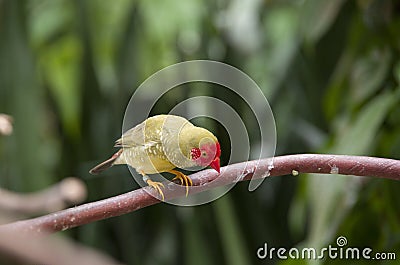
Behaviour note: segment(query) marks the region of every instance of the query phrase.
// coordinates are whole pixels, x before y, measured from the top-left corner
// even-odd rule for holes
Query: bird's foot
[[[165,198],[164,197],[163,191],[160,189],[165,187],[164,186],[163,183],[154,181],[150,180],[152,179],[149,179],[145,180],[146,183],[153,188],[161,195],[162,199],[163,202]]]
[[[176,176],[171,180],[179,180],[181,185],[185,186],[186,188],[186,196],[188,196],[189,186],[192,186],[193,184],[193,183],[190,177],[187,176],[181,172],[174,170],[168,171]]]

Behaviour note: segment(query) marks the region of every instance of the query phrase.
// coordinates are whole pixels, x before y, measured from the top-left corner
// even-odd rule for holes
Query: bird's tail
[[[105,161],[99,164],[90,170],[89,173],[93,174],[97,174],[109,168],[114,165],[114,163],[121,154],[123,150],[124,149],[120,149],[119,151],[115,153],[112,157]]]

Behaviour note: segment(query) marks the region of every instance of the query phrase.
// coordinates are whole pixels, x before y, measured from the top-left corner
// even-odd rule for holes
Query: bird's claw
[[[165,198],[164,197],[163,190],[162,192],[161,187],[164,188],[164,184],[160,182],[156,182],[149,179],[145,182],[150,186],[153,187],[161,196],[162,197],[162,201],[164,201]]]
[[[185,186],[186,188],[186,196],[188,196],[189,186],[193,186],[193,182],[192,182],[191,178],[182,173],[178,171],[173,170],[171,173],[177,175],[171,180],[179,180],[181,185]]]

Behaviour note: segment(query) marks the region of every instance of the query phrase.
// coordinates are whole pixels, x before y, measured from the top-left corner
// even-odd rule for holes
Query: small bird
[[[149,118],[124,133],[121,138],[116,141],[115,147],[121,147],[112,157],[96,166],[90,170],[90,174],[97,174],[117,164],[127,164],[135,168],[138,173],[142,175],[144,181],[158,192],[164,201],[164,195],[161,189],[164,185],[160,182],[153,181],[146,175],[164,172],[168,172],[176,175],[172,180],[178,179],[181,185],[186,185],[186,197],[188,194],[189,185],[193,185],[192,180],[180,171],[175,170],[175,168],[188,169],[210,166],[220,174],[220,156],[221,154],[220,145],[216,137],[208,130],[194,125],[184,118],[179,116],[171,115],[158,115]]]

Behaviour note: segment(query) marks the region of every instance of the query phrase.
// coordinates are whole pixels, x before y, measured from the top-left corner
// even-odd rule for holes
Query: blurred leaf
[[[184,247],[184,260],[183,264],[191,265],[216,264],[216,260],[212,256],[212,252],[209,251],[214,245],[209,243],[210,238],[204,233],[204,225],[198,211],[194,211],[194,209],[186,207],[187,208],[176,209],[187,217],[183,219],[184,223],[184,234],[183,232],[184,237],[182,243]]]
[[[146,260],[145,260],[144,264],[152,265],[155,264],[172,264],[176,258],[176,251],[172,252],[171,249],[177,249],[175,245],[177,242],[172,230],[167,226],[161,226],[162,230],[154,236],[152,247],[147,254]]]
[[[319,40],[324,33],[329,29],[335,20],[344,1],[342,0],[321,1],[319,0],[305,0],[303,6],[301,10],[300,26],[300,30],[303,34],[307,42],[313,43]]]
[[[366,57],[361,58],[355,62],[351,76],[350,85],[352,93],[352,104],[358,104],[363,102],[367,98],[374,94],[377,90],[381,88],[383,82],[387,75],[391,61],[391,55],[388,49],[383,50],[374,50],[369,53]]]
[[[363,10],[363,18],[367,26],[372,29],[378,30],[382,30],[383,26],[387,25],[390,21],[393,15],[393,10],[395,13],[393,6],[394,1],[390,0],[364,0],[362,1],[358,1]]]
[[[205,15],[206,10],[204,5],[198,0],[190,1],[168,0],[160,2],[148,1],[141,1],[140,5],[143,12],[143,16],[145,17],[146,25],[148,33],[153,40],[156,41],[168,42],[172,41],[179,31],[184,29],[191,30],[199,30],[202,16]]]
[[[335,175],[310,174],[307,179],[309,199],[311,210],[310,231],[308,240],[304,244],[319,247],[329,242],[335,234],[338,226],[340,222],[354,203],[357,197],[359,185],[358,178],[354,178]],[[398,94],[388,91],[373,99],[361,110],[354,120],[348,120],[344,129],[338,132],[331,147],[325,151],[328,153],[355,155],[361,155],[366,154],[373,146],[379,129],[389,110],[398,100]],[[333,161],[330,167],[336,167]],[[338,169],[340,174],[340,167]]]
[[[394,68],[394,73],[393,73],[398,84],[400,84],[400,61],[397,61]]]
[[[349,86],[350,78],[349,73],[353,72],[354,63],[357,58],[360,51],[365,45],[364,40],[367,34],[364,29],[364,25],[359,17],[353,17],[348,34],[348,39],[346,46],[340,55],[340,57],[333,70],[325,94],[323,108],[326,116],[331,121],[335,115],[342,112],[347,106],[348,101],[343,99],[346,94],[347,90],[346,88]]]
[[[250,0],[246,1],[236,0],[232,1],[227,1],[226,8],[221,11],[221,14],[218,18],[217,24],[225,34],[228,39],[228,42],[239,52],[245,54],[249,54],[255,51],[260,45],[261,31],[262,31],[258,16],[258,11],[264,2],[261,0]]]
[[[307,181],[299,181],[296,194],[294,197],[290,207],[288,220],[291,230],[292,234],[295,239],[299,240],[304,233],[306,227],[307,215],[307,196],[308,198],[307,191]]]
[[[35,74],[35,65],[33,52],[28,45],[24,20],[26,15],[23,2],[17,1],[7,1],[0,4],[0,40],[0,74],[0,85],[2,92],[0,109],[14,117],[14,133],[9,138],[10,143],[5,151],[7,155],[6,161],[2,161],[8,169],[5,176],[0,176],[8,179],[8,186],[14,190],[25,191],[31,191],[43,188],[53,182],[53,178],[50,175],[51,167],[47,167],[46,154],[43,154],[50,142],[46,141],[46,137],[51,137],[51,135],[46,135],[45,130],[47,123],[44,107],[43,88],[42,90]],[[46,148],[42,148],[45,144]]]
[[[238,221],[233,209],[232,203],[228,194],[226,194],[217,200],[213,204],[217,223],[222,245],[224,252],[224,256],[228,264],[234,265],[251,264],[249,260],[246,251],[246,245],[243,238],[241,234],[242,230],[239,225]]]
[[[65,32],[73,16],[73,9],[70,1],[66,0],[29,0],[28,5],[30,9],[28,20],[29,36],[35,48],[39,48],[55,39]]]
[[[392,92],[388,91],[371,100],[360,112],[354,122],[350,120],[343,130],[338,132],[338,134],[335,138],[335,144],[327,151],[334,153],[344,153],[350,155],[366,155],[370,150],[375,142],[378,131],[388,112],[399,99],[399,91]]]
[[[198,36],[196,45],[200,45],[201,38],[199,36],[201,28],[202,19],[206,14],[206,6],[199,0],[188,1],[170,0],[165,1],[140,1],[139,7],[143,21],[143,28],[141,28],[145,33],[142,38],[137,39],[138,44],[145,52],[138,55],[141,62],[140,68],[141,72],[141,77],[145,78],[164,67],[174,63],[178,62],[177,38],[184,37],[182,34],[186,34]]]
[[[118,86],[116,62],[119,51],[122,48],[121,43],[127,38],[124,35],[130,22],[129,18],[134,1],[129,0],[107,1],[97,0],[86,1],[89,16],[88,18],[90,29],[94,64],[98,80],[100,81],[100,86],[106,94],[110,94],[110,91],[116,90]]]
[[[296,11],[291,8],[285,8],[281,7],[272,10],[268,13],[263,22],[264,36],[265,34],[264,47],[259,48],[262,56],[254,56],[250,57],[246,67],[247,70],[255,80],[263,91],[266,97],[269,99],[275,94],[281,83],[285,80],[285,76],[291,71],[291,63],[294,58],[299,47],[299,35],[297,31],[298,23],[298,15]]]
[[[76,136],[80,135],[80,127],[79,129],[81,108],[80,104],[81,100],[80,86],[81,74],[80,64],[81,66],[82,49],[81,44],[75,35],[68,35],[55,42],[48,46],[46,50],[42,52],[40,62],[46,74],[45,78],[46,78],[50,85],[49,88],[56,102],[60,112],[65,130],[71,135],[76,137]]]

